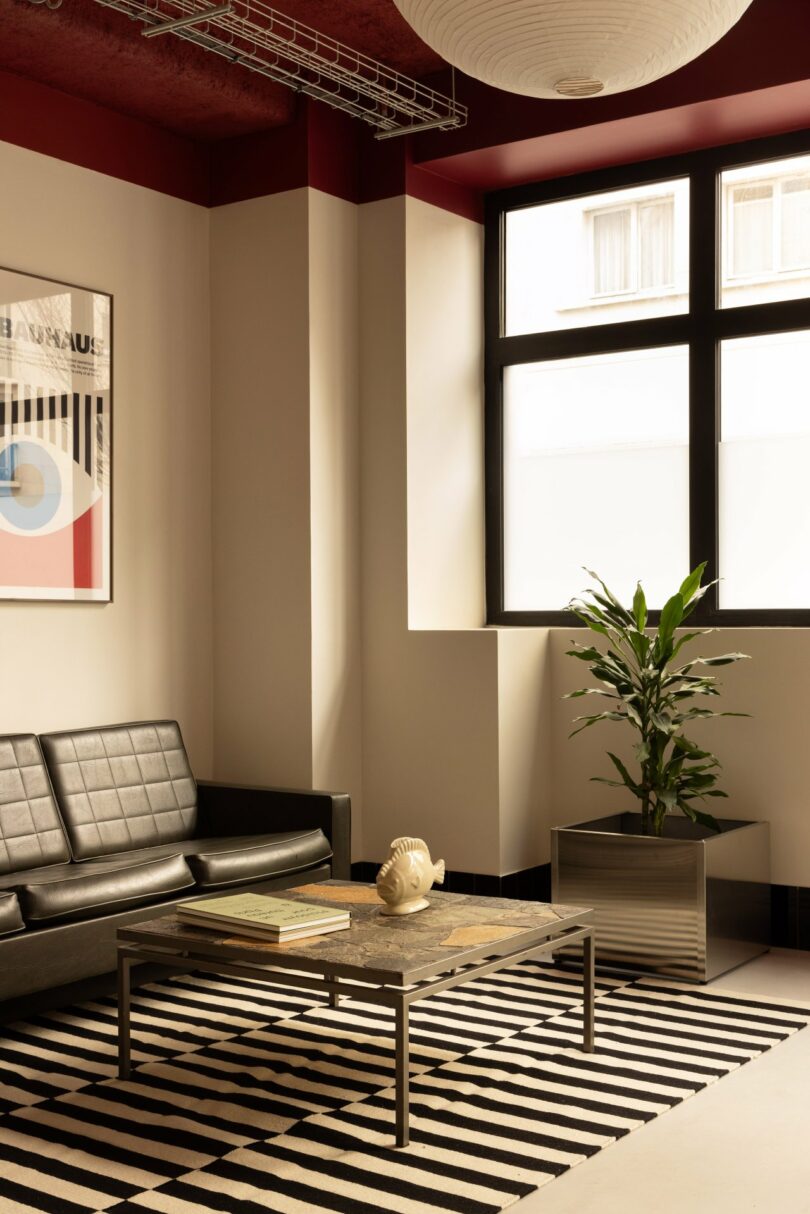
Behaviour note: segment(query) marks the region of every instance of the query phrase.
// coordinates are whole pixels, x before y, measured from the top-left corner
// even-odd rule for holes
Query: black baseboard
[[[810,950],[810,888],[779,885],[771,885],[771,943],[775,947],[804,950]]]
[[[447,870],[441,889],[447,892],[542,901],[550,901],[551,892],[551,867],[549,863],[515,873],[501,876],[452,870]],[[352,880],[364,882],[374,882],[380,865],[372,862],[357,862],[352,865]]]
[[[442,888],[449,892],[542,901],[549,901],[551,896],[551,865],[545,864],[504,876],[448,870]],[[771,946],[776,947],[810,951],[810,888],[771,885]],[[380,864],[370,862],[358,862],[352,865],[352,880],[365,882],[374,882]]]

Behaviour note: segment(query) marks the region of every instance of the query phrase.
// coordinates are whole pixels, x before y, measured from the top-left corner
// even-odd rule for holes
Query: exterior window
[[[810,624],[810,510],[805,471],[810,461],[810,410],[802,387],[810,378],[810,135],[800,134],[506,191],[487,200],[487,597],[491,624],[572,624],[564,606],[581,590],[586,566],[629,600],[639,577],[657,610],[690,568],[706,560],[708,579],[718,579],[695,614],[696,624]]]
[[[671,197],[622,207],[596,210],[590,215],[593,246],[593,295],[597,297],[632,292],[663,290],[675,286],[674,255],[674,201]]]
[[[775,162],[749,165],[722,172],[723,270],[721,288],[721,306],[738,306],[807,296],[810,277],[810,155]]]
[[[810,175],[771,183],[732,187],[730,194],[730,209],[729,224],[732,242],[732,251],[729,278],[743,277],[810,268]]]
[[[689,181],[684,178],[574,196],[507,211],[504,215],[504,333],[511,336],[618,323],[649,317],[684,313],[688,305],[689,271]]]

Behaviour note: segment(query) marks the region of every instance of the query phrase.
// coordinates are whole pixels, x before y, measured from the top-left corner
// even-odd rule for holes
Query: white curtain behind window
[[[594,294],[613,294],[631,289],[631,208],[593,214],[594,266]]]
[[[733,195],[733,240],[732,275],[736,277],[763,273],[773,269],[773,190],[771,185],[753,185],[735,189]]]
[[[674,206],[672,198],[641,206],[638,213],[639,267],[639,289],[646,289],[671,286],[674,282]]]

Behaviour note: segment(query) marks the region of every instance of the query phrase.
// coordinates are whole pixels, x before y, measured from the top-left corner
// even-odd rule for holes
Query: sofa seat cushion
[[[25,926],[16,893],[11,892],[0,892],[0,938],[8,936],[23,930]]]
[[[182,855],[176,854],[133,862],[131,856],[128,861],[71,865],[72,871],[62,870],[57,878],[51,870],[19,886],[18,891],[25,922],[31,927],[95,918],[169,897],[193,887],[194,879]]]
[[[195,850],[186,849],[186,858],[198,886],[205,889],[217,889],[304,870],[330,858],[332,853],[328,842],[320,828],[258,836],[197,840]]]

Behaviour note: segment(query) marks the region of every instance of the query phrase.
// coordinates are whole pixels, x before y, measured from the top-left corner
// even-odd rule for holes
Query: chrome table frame
[[[145,962],[187,972],[191,969],[237,977],[265,977],[274,985],[327,993],[330,1008],[337,1008],[341,998],[352,998],[393,1008],[395,1012],[395,1071],[396,1147],[406,1147],[409,1142],[409,1007],[419,1000],[521,962],[578,942],[583,945],[583,1051],[593,1053],[595,984],[593,926],[576,924],[517,949],[468,964],[436,977],[432,977],[405,987],[380,980],[379,971],[374,971],[370,981],[377,985],[365,985],[366,979],[355,979],[356,968],[351,966],[353,978],[349,980],[337,972],[339,967],[332,965],[330,971],[321,975],[293,972],[267,964],[255,964],[221,960],[191,948],[175,949],[122,941],[118,945],[118,1074],[120,1079],[128,1079],[131,1069],[130,977],[133,964]],[[588,919],[593,912],[585,912],[580,918]]]

